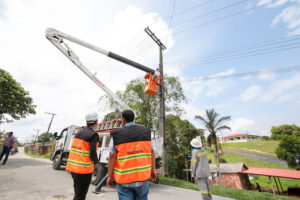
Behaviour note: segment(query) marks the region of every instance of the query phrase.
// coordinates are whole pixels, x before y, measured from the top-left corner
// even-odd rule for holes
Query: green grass
[[[235,163],[242,162],[248,167],[269,168],[285,169],[289,169],[289,168],[282,165],[280,165],[263,161],[233,153],[226,153],[221,157],[225,159],[226,159],[227,163]],[[300,187],[300,182],[299,180],[291,179],[280,178],[281,183],[284,190],[286,190],[288,186],[296,186]],[[270,188],[269,178],[265,176],[252,176],[255,178],[256,182],[258,182],[262,188]],[[207,152],[208,154],[208,158],[211,159],[212,163],[215,163],[214,153],[212,152]],[[276,188],[273,178],[272,180],[274,188]],[[252,185],[255,182],[251,181]],[[251,176],[253,175],[248,175]]]
[[[300,198],[295,198],[291,197],[274,195],[269,193],[252,191],[244,190],[240,190],[227,187],[211,185],[211,193],[214,195],[222,196],[224,197],[228,197],[239,200],[291,200],[297,200]],[[189,189],[199,191],[198,186],[195,184],[182,180],[166,177],[159,176],[160,182],[161,184],[166,185]],[[200,196],[200,191],[199,194]]]
[[[36,158],[50,159],[51,155],[51,153],[50,153],[43,155],[36,154],[30,153],[24,153],[27,155],[31,157]]]
[[[262,140],[262,141],[241,142],[235,143],[223,143],[222,146],[224,150],[235,150],[247,152],[256,154],[268,156],[272,157],[276,157],[275,151],[279,143],[278,141],[270,140],[271,141],[266,141]]]

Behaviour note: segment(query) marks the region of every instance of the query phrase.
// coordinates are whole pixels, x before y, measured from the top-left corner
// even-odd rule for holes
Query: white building
[[[261,136],[255,135],[246,134],[238,133],[234,133],[236,134],[232,134],[224,137],[222,142],[228,143],[233,142],[244,142],[255,141],[260,140]]]

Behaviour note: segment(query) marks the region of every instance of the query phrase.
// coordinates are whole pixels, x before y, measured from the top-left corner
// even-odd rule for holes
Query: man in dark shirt
[[[71,172],[74,184],[74,190],[75,194],[73,200],[85,200],[91,180],[93,171],[94,171],[94,167],[98,162],[98,157],[96,151],[98,147],[99,137],[97,133],[93,130],[97,127],[98,117],[97,113],[93,112],[95,113],[90,113],[86,115],[87,127],[83,128],[74,138],[72,142],[72,146],[70,152],[67,163],[66,170]]]
[[[13,147],[14,147],[16,139],[15,138],[13,135],[13,132],[9,132],[8,138],[6,140],[1,153],[0,158],[0,162],[5,154],[5,158],[2,164],[3,165],[5,165],[8,158],[10,152]]]

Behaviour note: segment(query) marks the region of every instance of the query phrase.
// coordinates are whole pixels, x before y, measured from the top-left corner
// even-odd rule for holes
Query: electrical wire
[[[232,17],[246,12],[251,11],[258,8],[271,4],[271,2],[269,2],[264,4],[258,5],[257,5],[253,7],[240,11],[233,13],[232,14],[221,17],[215,19],[202,24],[197,25],[180,31],[174,33],[173,35],[177,35],[191,30],[205,26],[213,23],[227,19]]]
[[[185,63],[189,61],[199,60],[204,59],[216,57],[221,56],[232,53],[244,51],[267,46],[293,41],[298,40],[300,39],[300,36],[294,36],[290,38],[282,37],[284,38],[279,38],[263,42],[253,44],[242,46],[235,48],[224,50],[223,50],[208,54],[205,56],[196,56],[184,58],[181,59],[176,61],[173,60],[173,62],[177,63]],[[163,63],[166,64],[170,64],[168,63]],[[172,63],[172,61],[170,62],[171,63]]]
[[[169,23],[168,27],[170,27],[172,24],[173,16],[175,8],[176,2],[176,0],[174,0],[173,5],[173,7],[171,15],[169,22]],[[170,29],[168,28],[168,32],[166,42],[166,46],[168,43]]]
[[[183,69],[190,68],[188,69],[195,68],[197,67],[190,67],[193,66],[197,66],[201,65],[210,64],[223,61],[228,61],[230,60],[244,58],[254,56],[261,55],[265,54],[278,52],[283,51],[289,50],[297,48],[300,48],[300,45],[296,45],[298,46],[287,47],[289,48],[283,48],[275,50],[272,50],[264,52],[256,53],[245,55],[235,58],[231,58],[215,60],[203,62],[201,62],[193,64],[186,65],[186,67],[182,67],[179,69]]]
[[[208,12],[204,14],[202,14],[198,16],[188,19],[178,23],[174,24],[171,26],[169,28],[178,26],[184,24],[188,23],[195,20],[209,15],[214,14],[216,13],[224,10],[238,5],[247,1],[249,0],[242,0],[238,2],[237,2],[221,8]],[[162,29],[155,32],[159,32],[165,29]]]
[[[244,77],[250,75],[270,74],[273,73],[286,73],[291,72],[300,71],[300,64],[296,65],[293,65],[281,67],[274,68],[262,70],[249,72],[241,73],[226,75],[214,76],[199,78],[187,80],[182,80],[182,82],[193,82],[210,80],[215,79],[233,78],[237,78]]]

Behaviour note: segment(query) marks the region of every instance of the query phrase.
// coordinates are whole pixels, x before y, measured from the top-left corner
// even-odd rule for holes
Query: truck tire
[[[95,167],[94,171],[92,175],[92,179],[91,184],[96,185],[104,178],[107,172],[107,170],[104,165],[105,164],[99,163],[95,166]],[[105,182],[104,183],[105,185]]]
[[[61,158],[60,160],[61,154],[58,154],[54,157],[52,167],[54,170],[59,170],[61,166]]]

